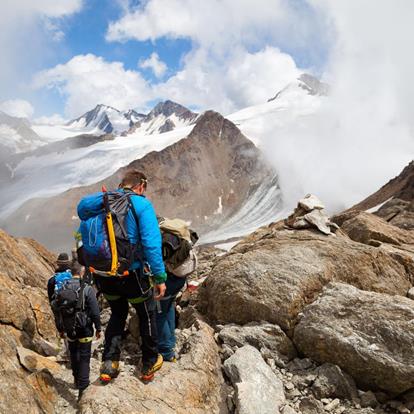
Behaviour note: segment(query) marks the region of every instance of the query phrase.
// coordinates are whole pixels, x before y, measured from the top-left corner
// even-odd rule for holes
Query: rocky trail
[[[45,291],[46,280],[52,272],[53,256],[35,242],[24,239],[15,239],[0,231],[0,368],[3,373],[0,390],[0,413],[117,413],[320,414],[414,413],[414,359],[412,351],[414,340],[414,233],[373,214],[353,211],[328,219],[319,201],[308,196],[289,218],[261,228],[245,238],[227,253],[211,247],[199,249],[200,265],[188,288],[178,299],[179,327],[177,331],[177,362],[164,364],[152,383],[145,385],[139,381],[139,347],[137,343],[137,318],[131,314],[124,344],[120,376],[106,387],[97,382],[103,340],[95,341],[91,369],[91,384],[78,404],[70,370],[63,363],[63,347],[56,335]],[[103,321],[107,322],[109,315],[104,303],[102,314]]]

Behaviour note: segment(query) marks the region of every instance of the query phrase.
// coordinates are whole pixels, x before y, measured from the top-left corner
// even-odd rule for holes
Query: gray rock
[[[360,396],[360,403],[361,407],[365,408],[368,407],[374,408],[379,405],[375,395],[372,391],[368,391],[366,392],[362,392]]]
[[[336,365],[328,363],[325,363],[317,369],[317,377],[312,386],[312,390],[316,398],[320,399],[323,398],[333,398],[337,397],[343,399],[347,399],[351,400],[357,397],[357,389],[354,380],[349,375],[345,373]]]
[[[240,414],[249,414],[253,413],[270,414],[277,413],[285,401],[285,397],[282,382],[278,379],[269,366],[265,363],[257,349],[249,345],[245,345],[244,347],[240,348],[229,358],[224,363],[224,369],[227,375],[234,386],[236,391],[235,398],[236,412]]]
[[[324,286],[331,281],[340,281],[354,285],[361,289],[393,294],[405,295],[411,286],[410,280],[414,275],[413,271],[393,255],[370,246],[355,242],[344,236],[330,237],[307,230],[278,230],[273,233],[270,228],[260,230],[235,246],[230,253],[218,260],[199,292],[198,308],[212,320],[222,323],[236,323],[241,325],[260,320],[279,325],[289,335],[291,330],[296,324],[298,315],[308,303],[313,302]]]
[[[234,354],[234,352],[231,347],[225,344],[223,344],[221,350],[220,348],[220,352],[222,359],[223,360],[224,360],[228,358],[232,355]]]
[[[307,221],[312,225],[318,229],[318,230],[327,235],[331,234],[331,231],[329,225],[329,217],[321,210],[314,210],[305,215],[304,218]]]
[[[407,297],[410,299],[414,300],[414,287],[413,287],[409,289],[407,293]]]
[[[321,201],[314,195],[310,194],[307,194],[303,199],[299,200],[298,205],[300,207],[307,211],[311,211],[317,209],[324,209],[325,207]]]
[[[324,412],[324,405],[313,397],[306,397],[301,400],[301,401],[299,405],[300,412],[303,414],[320,414]]]
[[[328,412],[332,411],[340,405],[340,401],[339,399],[335,399],[332,401],[324,407],[325,411],[329,411]]]
[[[297,412],[291,407],[287,405],[282,409],[281,414],[297,414]]]
[[[300,390],[304,390],[309,387],[313,384],[316,378],[316,375],[311,373],[306,373],[302,375],[298,374],[293,377],[292,381],[296,387]]]
[[[265,353],[267,358],[270,357],[274,359],[282,359],[287,362],[296,356],[296,350],[292,342],[282,330],[279,326],[267,323],[250,323],[243,326],[233,325],[227,325],[220,331],[219,336],[220,339],[223,343],[233,347],[234,346],[241,347],[247,344],[251,345]]]
[[[297,229],[307,229],[312,227],[312,225],[306,220],[302,217],[297,217],[293,223],[292,226],[292,228]]]
[[[314,365],[313,361],[309,358],[305,358],[299,359],[301,358],[295,358],[295,359],[290,362],[289,362],[288,366],[287,366],[289,370],[293,372],[300,371],[305,371],[310,369],[314,367]]]
[[[302,318],[294,331],[294,343],[301,352],[320,363],[330,362],[339,366],[348,372],[362,388],[384,390],[397,395],[414,387],[414,356],[411,351],[414,340],[414,302],[408,298],[363,291],[352,286],[338,283],[331,283],[324,290],[320,298],[304,310]]]

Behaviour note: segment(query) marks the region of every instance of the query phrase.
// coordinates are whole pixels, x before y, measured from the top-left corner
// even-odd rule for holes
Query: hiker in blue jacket
[[[99,290],[109,303],[111,311],[110,319],[105,332],[105,344],[102,361],[100,380],[105,383],[110,381],[118,375],[121,349],[121,342],[128,314],[129,303],[135,308],[139,319],[143,368],[141,378],[145,382],[152,381],[155,372],[161,368],[163,361],[162,356],[158,352],[156,320],[156,301],[162,298],[165,292],[165,286],[166,274],[162,256],[161,243],[161,236],[155,212],[151,202],[144,196],[147,186],[147,178],[143,173],[135,170],[128,170],[119,185],[118,191],[131,193],[130,200],[133,207],[128,211],[125,223],[129,241],[132,246],[139,246],[141,258],[133,262],[129,269],[129,275],[121,277],[104,276],[94,272],[94,280]],[[97,197],[102,199],[102,192],[83,198],[78,206],[78,213],[81,220],[87,219],[88,213],[98,208],[93,205]],[[102,207],[102,200],[98,206]]]

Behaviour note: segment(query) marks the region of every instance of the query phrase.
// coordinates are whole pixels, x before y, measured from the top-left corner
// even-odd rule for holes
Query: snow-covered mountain
[[[162,133],[171,131],[175,129],[191,125],[196,121],[198,114],[191,111],[187,108],[168,99],[167,101],[158,103],[147,115],[136,123],[126,134],[138,131],[147,134]]]
[[[31,124],[27,119],[10,116],[0,110],[0,149],[1,154],[0,158],[3,159],[10,155],[30,151],[39,146],[46,144],[47,142],[37,135],[35,131],[31,128]]]
[[[181,199],[179,195],[185,190],[200,186],[200,177],[213,173],[210,164],[205,162],[209,150],[205,146],[191,149],[190,133],[203,115],[198,115],[180,105],[167,101],[157,105],[149,114],[140,117],[131,128],[109,139],[92,141],[89,146],[60,146],[58,151],[43,151],[21,160],[15,167],[13,179],[7,188],[7,192],[0,192],[0,218],[13,217],[5,222],[18,223],[19,230],[7,227],[12,233],[36,236],[32,231],[25,233],[23,229],[50,228],[50,223],[36,223],[32,212],[59,205],[59,216],[77,219],[73,206],[46,201],[44,197],[59,199],[70,193],[72,201],[81,196],[86,186],[91,186],[112,176],[132,162],[139,161],[155,151],[151,158],[157,167],[153,172],[152,180],[162,177],[156,197],[157,204],[165,209],[166,215],[170,206],[188,201],[187,214],[174,208],[173,213],[191,216],[197,226],[203,224],[202,240],[212,242],[242,235],[277,218],[277,212],[283,214],[283,193],[278,181],[277,172],[270,172],[266,175],[261,175],[259,182],[241,197],[237,196],[237,204],[231,206],[239,185],[230,186],[223,180],[230,180],[225,173],[221,186],[209,199],[198,196],[193,200],[191,190]],[[289,140],[289,129],[314,113],[326,97],[303,87],[301,79],[286,88],[273,99],[262,104],[243,109],[226,117],[259,149],[266,151],[265,144],[269,139],[282,143]],[[191,162],[195,169],[200,171],[200,175],[189,175],[186,171],[187,166],[174,163],[173,171],[171,158],[165,154],[172,153],[168,149],[180,141],[188,142],[184,147],[189,154],[185,162]],[[221,166],[215,161],[215,168],[221,171],[231,171],[240,182],[246,173],[243,168],[227,170],[229,158],[222,158]],[[224,133],[217,126],[217,120],[210,126],[207,122],[197,137]],[[208,141],[210,145],[217,145],[212,136]],[[213,210],[203,214],[204,208],[209,209],[209,203]],[[52,210],[43,217],[55,214]],[[150,164],[145,163],[145,168],[151,169]],[[233,135],[227,134],[228,140]],[[44,243],[51,245],[43,238]]]
[[[126,112],[122,112],[110,106],[99,104],[93,109],[89,111],[77,118],[67,123],[68,127],[77,129],[81,129],[85,132],[94,133],[113,133],[118,134],[130,128],[134,122],[136,122],[139,118],[139,114],[131,110]]]
[[[99,134],[100,133],[112,133],[117,135],[122,133],[126,135],[139,130],[147,134],[156,134],[170,131],[178,127],[187,126],[196,119],[197,115],[181,105],[170,101],[165,101],[157,104],[152,111],[145,115],[137,112],[131,109],[123,112],[116,109],[110,106],[99,104],[93,109],[87,112],[81,116],[69,122],[66,126],[74,129],[81,130],[85,133]]]
[[[273,219],[280,209],[281,195],[278,185],[276,172],[265,162],[259,149],[241,133],[235,125],[214,111],[207,111],[199,117],[193,129],[185,128],[187,133],[185,139],[179,139],[174,142],[176,131],[169,132],[158,135],[148,135],[147,148],[129,147],[129,156],[132,161],[127,167],[145,171],[149,179],[148,195],[154,203],[159,215],[174,217],[181,217],[189,221],[201,234],[228,221],[242,211],[241,220],[236,220],[236,226],[239,231],[249,231]],[[98,191],[104,183],[109,188],[116,188],[126,168],[116,169],[113,161],[124,162],[126,153],[119,157],[120,151],[115,149],[104,153],[89,153],[95,161],[102,166],[102,179],[89,185],[70,189],[53,197],[31,199],[10,215],[4,227],[17,235],[29,230],[33,237],[54,248],[68,248],[71,241],[71,235],[78,224],[75,210],[80,197],[86,194]],[[67,163],[57,162],[54,167],[56,177],[48,177],[48,188],[41,190],[56,191],[56,185],[65,186],[66,182],[60,182],[58,178],[73,163],[80,165],[74,158]],[[148,151],[149,147],[154,148],[154,141],[168,137],[171,144],[158,151]],[[47,173],[47,166],[44,171],[30,179],[30,185],[35,185],[39,178]],[[84,167],[82,173],[87,180],[91,178]],[[147,154],[140,158],[138,149],[144,150]],[[129,143],[133,140],[123,138],[124,143]],[[266,214],[263,214],[262,208],[267,208]],[[107,173],[114,169],[111,176]]]
[[[311,75],[304,73],[299,76],[296,80],[290,83],[284,88],[278,92],[275,96],[268,100],[271,101],[284,97],[287,95],[302,95],[304,90],[309,95],[323,96],[327,96],[329,93],[329,85],[320,81],[320,80]]]

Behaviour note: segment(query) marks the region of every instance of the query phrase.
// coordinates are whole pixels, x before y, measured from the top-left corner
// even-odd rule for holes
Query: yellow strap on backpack
[[[109,240],[111,251],[112,260],[111,263],[111,271],[108,273],[114,277],[117,273],[118,265],[118,261],[116,243],[115,233],[113,223],[112,216],[110,212],[106,214],[106,220],[108,232]]]

